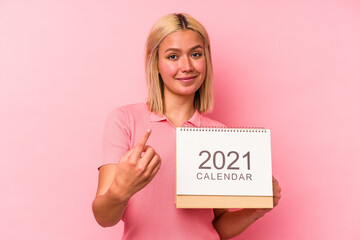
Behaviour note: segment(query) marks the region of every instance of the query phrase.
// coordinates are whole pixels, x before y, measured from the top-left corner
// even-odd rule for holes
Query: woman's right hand
[[[152,147],[145,145],[151,133],[151,129],[147,129],[143,136],[139,140],[134,148],[130,149],[120,160],[117,166],[114,179],[108,191],[109,196],[112,200],[126,204],[129,200],[131,196],[144,187],[151,181],[158,171],[161,164],[161,160],[159,156]]]

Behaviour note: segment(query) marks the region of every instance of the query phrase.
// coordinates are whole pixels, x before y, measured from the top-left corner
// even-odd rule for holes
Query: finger
[[[161,166],[161,161],[159,162],[158,163],[155,167],[151,173],[151,176],[153,179],[158,172]]]
[[[147,171],[147,173],[150,178],[150,180],[152,180],[159,170],[161,165],[161,160],[159,156],[157,155],[155,155],[152,160],[149,164]]]
[[[146,145],[143,150],[143,152],[140,160],[138,161],[140,162],[146,166],[148,165],[148,164],[154,156],[156,153],[154,149],[150,146]]]
[[[143,175],[144,179],[146,182],[150,182],[153,178],[157,172],[160,166],[159,165],[160,159],[158,155],[156,154],[151,160],[146,168],[144,173]]]
[[[273,177],[272,184],[273,182],[273,189],[275,189],[276,187],[276,189],[280,188],[278,181]]]
[[[273,193],[273,197],[275,198],[279,198],[280,200],[281,196],[281,193],[278,191],[277,191]]]
[[[136,157],[140,158],[141,156],[142,151],[143,153],[144,148],[149,137],[151,132],[151,129],[147,129],[141,138],[140,138],[135,147],[134,153]]]
[[[278,185],[274,188],[274,192],[279,195],[280,195],[281,191],[281,187]]]
[[[277,187],[273,188],[273,195],[276,196],[280,196],[281,192],[281,188],[280,187]]]
[[[161,160],[159,155],[157,154],[155,154],[148,166],[148,169],[153,177],[156,174],[159,169],[161,164]]]
[[[272,180],[273,184],[278,184],[278,182],[274,176],[272,176]]]
[[[131,155],[134,151],[133,147],[132,149],[131,149],[126,153],[122,156],[119,162],[120,164],[120,161],[126,161]]]
[[[152,152],[152,153],[156,154],[155,150],[151,147],[152,146],[147,145],[145,147],[144,145],[143,154],[143,155],[148,154]]]

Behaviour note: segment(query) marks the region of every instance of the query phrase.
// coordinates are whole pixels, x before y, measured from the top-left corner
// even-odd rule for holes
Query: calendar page
[[[266,129],[219,128],[198,128],[182,127],[176,129],[176,194],[184,196],[188,195],[199,196],[272,196],[272,176],[271,159],[270,130]]]

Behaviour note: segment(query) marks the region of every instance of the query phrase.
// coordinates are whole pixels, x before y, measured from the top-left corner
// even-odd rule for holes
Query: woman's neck
[[[193,105],[194,100],[194,96],[185,96],[187,97],[182,96],[177,97],[171,96],[170,99],[165,96],[164,100],[165,104],[164,114],[171,123],[176,127],[180,127],[183,123],[184,122],[190,119],[193,115],[195,111],[194,104]]]

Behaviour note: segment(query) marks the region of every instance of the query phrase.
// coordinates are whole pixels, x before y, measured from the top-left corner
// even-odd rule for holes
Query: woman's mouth
[[[193,76],[188,76],[179,78],[175,78],[178,80],[184,83],[189,83],[193,81],[194,81],[197,76],[197,75]]]

